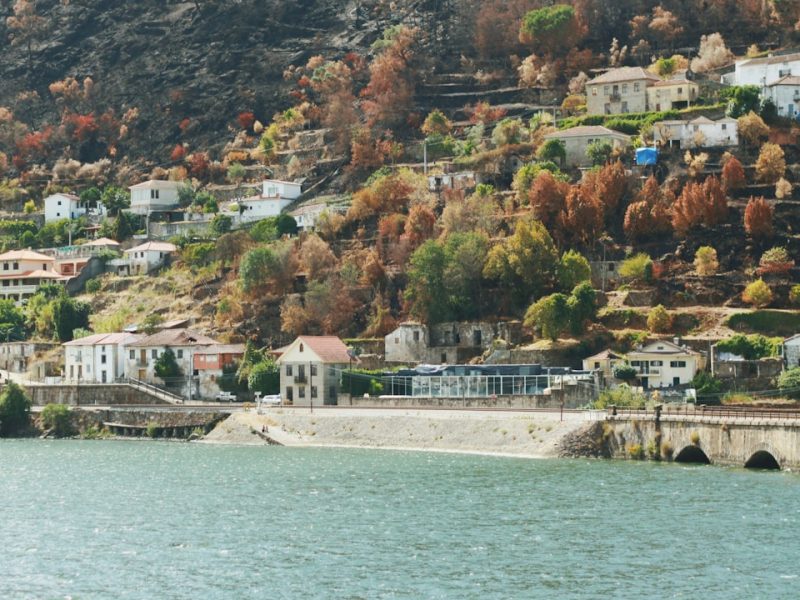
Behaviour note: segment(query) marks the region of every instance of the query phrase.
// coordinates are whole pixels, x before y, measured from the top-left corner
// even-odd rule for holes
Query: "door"
[[[678,377],[673,377],[673,386],[679,386],[680,384],[680,378]]]

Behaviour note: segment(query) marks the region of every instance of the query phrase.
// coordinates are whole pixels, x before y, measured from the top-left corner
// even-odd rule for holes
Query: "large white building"
[[[49,196],[44,199],[44,210],[45,222],[50,222],[65,219],[76,219],[85,215],[101,217],[105,215],[106,211],[104,205],[99,202],[94,206],[90,206],[88,202],[82,201],[77,195],[62,193],[58,193]]]
[[[55,258],[30,250],[16,250],[0,254],[0,298],[13,300],[20,303],[33,296],[41,285],[47,283],[64,283],[68,279],[55,271]]]
[[[113,333],[111,334],[96,334],[74,340],[63,344],[65,358],[64,381],[68,383],[111,383],[126,376],[125,370],[127,347],[144,336],[128,333]]]
[[[723,82],[734,85],[755,85],[763,90],[770,84],[787,76],[800,76],[800,52],[791,54],[770,56],[759,58],[744,59],[736,62],[734,74],[723,77]]]
[[[137,214],[147,215],[152,212],[167,211],[178,207],[179,203],[178,190],[182,184],[174,181],[154,180],[149,180],[130,187],[131,199],[130,212]]]

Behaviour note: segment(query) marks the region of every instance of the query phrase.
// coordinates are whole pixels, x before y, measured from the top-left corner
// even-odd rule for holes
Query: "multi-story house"
[[[596,142],[606,142],[616,149],[627,148],[630,144],[630,136],[601,126],[578,126],[569,129],[561,130],[545,135],[546,140],[554,139],[559,140],[563,143],[566,155],[566,165],[570,167],[587,167],[592,165],[592,161],[587,155],[587,150],[590,145]]]
[[[640,67],[624,67],[610,70],[586,83],[587,107],[587,113],[596,115],[644,112],[648,110],[647,89],[656,83],[662,81],[659,77]]]
[[[262,191],[260,195],[242,198],[239,202],[241,218],[244,221],[260,220],[269,217],[277,216],[300,197],[302,193],[302,184],[278,180],[264,180],[262,184]]]
[[[68,279],[55,271],[55,258],[30,250],[16,250],[0,254],[0,298],[13,300],[18,303],[22,302],[33,296],[41,285],[48,283],[64,283]]]
[[[336,405],[341,383],[341,372],[354,364],[358,364],[358,360],[337,336],[300,336],[282,351],[276,362],[280,368],[280,385],[282,400],[297,406]]]
[[[76,195],[64,193],[58,193],[49,196],[44,199],[44,210],[45,222],[57,221],[63,219],[76,219],[82,216],[87,215],[97,217],[101,217],[105,216],[106,212],[104,205],[99,202],[94,205],[90,205],[87,201],[83,201]]]
[[[800,76],[800,53],[796,52],[788,54],[745,59],[736,62],[734,74],[723,76],[723,82],[733,85],[755,85],[763,90],[771,83],[787,76]]]
[[[198,375],[199,397],[206,399],[213,399],[221,390],[220,384],[223,378],[233,376],[230,372],[226,373],[226,370],[236,367],[244,356],[245,348],[243,344],[219,344],[215,345],[197,347],[193,354],[194,370]]]
[[[131,197],[130,212],[137,214],[147,215],[153,212],[157,212],[168,211],[178,207],[179,203],[179,199],[178,190],[182,184],[174,181],[154,180],[149,180],[130,187]]]
[[[91,383],[111,383],[126,376],[125,370],[127,349],[129,345],[142,339],[144,336],[128,333],[113,333],[111,334],[97,334],[73,340],[63,344],[65,360],[64,381],[68,383],[86,382]]]
[[[688,108],[692,103],[696,102],[700,94],[700,88],[697,82],[687,79],[685,70],[682,74],[669,79],[655,82],[646,88],[648,110],[657,112],[677,109]]]
[[[798,69],[799,73],[796,75],[787,75],[767,85],[765,96],[772,100],[776,107],[779,116],[794,119],[800,118],[800,69]]]
[[[188,329],[179,328],[177,329],[165,329],[136,341],[128,345],[125,369],[125,376],[154,384],[161,384],[168,383],[188,397],[197,397],[196,381],[197,373],[195,368],[194,353],[199,350],[209,346],[218,345],[216,340]],[[177,377],[178,381],[166,382],[156,375],[155,368],[157,361],[169,349],[173,352],[180,373]]]

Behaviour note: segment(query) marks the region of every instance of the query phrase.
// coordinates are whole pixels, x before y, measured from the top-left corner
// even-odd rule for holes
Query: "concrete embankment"
[[[343,408],[320,410],[273,408],[260,415],[253,412],[233,414],[204,438],[205,443],[268,444],[267,440],[259,434],[265,427],[267,435],[273,442],[288,446],[354,447],[480,453],[529,457],[554,457],[559,455],[561,440],[568,434],[587,426],[585,413],[566,413],[562,422],[558,412],[520,412],[445,410],[375,410]]]

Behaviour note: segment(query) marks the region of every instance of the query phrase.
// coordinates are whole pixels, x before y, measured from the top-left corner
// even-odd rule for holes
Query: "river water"
[[[618,462],[538,460],[392,451],[214,446],[163,442],[43,441],[0,441],[0,599],[115,598],[425,599],[590,598],[800,598],[800,475],[707,467]]]

